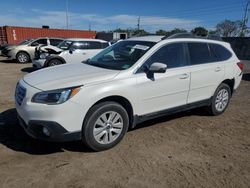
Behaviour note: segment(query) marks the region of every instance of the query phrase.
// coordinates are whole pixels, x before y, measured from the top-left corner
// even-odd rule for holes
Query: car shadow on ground
[[[27,67],[20,70],[23,72],[28,73],[30,73],[36,71],[37,69],[33,67]]]
[[[242,78],[242,80],[249,81],[250,81],[250,73],[246,73],[248,74],[244,74]]]
[[[84,147],[82,143],[80,142],[54,143],[36,140],[28,136],[23,129],[19,124],[17,117],[17,113],[15,109],[10,109],[2,113],[0,113],[0,143],[13,150],[16,151],[28,153],[34,155],[43,155],[61,152],[65,152],[63,151],[66,150],[74,152],[92,152],[88,148]]]
[[[67,151],[76,152],[80,152],[91,153],[92,151],[83,145],[80,141],[60,143],[54,143],[36,140],[28,136],[23,129],[19,124],[17,117],[17,113],[15,109],[10,109],[6,111],[1,113],[0,114],[0,143],[13,150],[30,154],[35,155],[45,155],[50,154]],[[186,116],[195,115],[204,116],[208,115],[202,110],[198,109],[179,113],[172,115],[162,117],[147,121],[143,123],[138,124],[135,129],[129,130],[131,131],[151,126],[156,125],[154,124],[165,122],[174,119]]]
[[[11,64],[21,64],[16,61],[17,60],[12,60],[4,59],[2,60],[0,60],[0,63]]]

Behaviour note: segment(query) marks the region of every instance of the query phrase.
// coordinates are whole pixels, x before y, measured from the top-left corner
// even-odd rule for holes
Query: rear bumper
[[[72,141],[81,140],[81,133],[80,131],[76,132],[69,132],[56,122],[47,121],[31,120],[27,125],[25,122],[19,115],[17,116],[20,124],[23,128],[27,134],[33,138],[41,140],[56,142],[63,142]],[[43,131],[43,130],[45,127],[49,134],[45,134]]]

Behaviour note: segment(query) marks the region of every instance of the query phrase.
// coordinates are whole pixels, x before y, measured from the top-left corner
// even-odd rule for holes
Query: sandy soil
[[[94,153],[82,146],[80,142],[63,143],[59,144],[36,141],[27,136],[17,122],[13,99],[14,90],[17,80],[23,75],[31,71],[30,64],[22,65],[2,60],[0,64],[0,187],[9,187],[13,188],[28,187],[136,187],[209,187],[250,187],[250,74],[245,74],[239,90],[235,94],[228,109],[223,115],[216,117],[207,116],[202,110],[198,109],[161,118],[141,124],[134,130],[128,132],[123,141],[117,146],[109,151]]]

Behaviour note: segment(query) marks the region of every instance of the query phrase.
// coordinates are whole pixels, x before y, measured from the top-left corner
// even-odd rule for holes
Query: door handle
[[[215,70],[215,72],[220,72],[222,69],[219,67],[218,66]]]
[[[189,76],[190,75],[186,73],[184,74],[183,74],[178,78],[183,79],[187,79]]]

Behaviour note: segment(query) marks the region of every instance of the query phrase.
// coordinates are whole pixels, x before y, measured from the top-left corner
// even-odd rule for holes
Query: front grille
[[[9,50],[5,48],[1,50],[1,52],[3,56],[8,56],[10,50]]]
[[[26,89],[18,83],[16,87],[15,95],[15,99],[17,104],[20,105],[22,104],[24,97],[25,99],[26,93]]]

